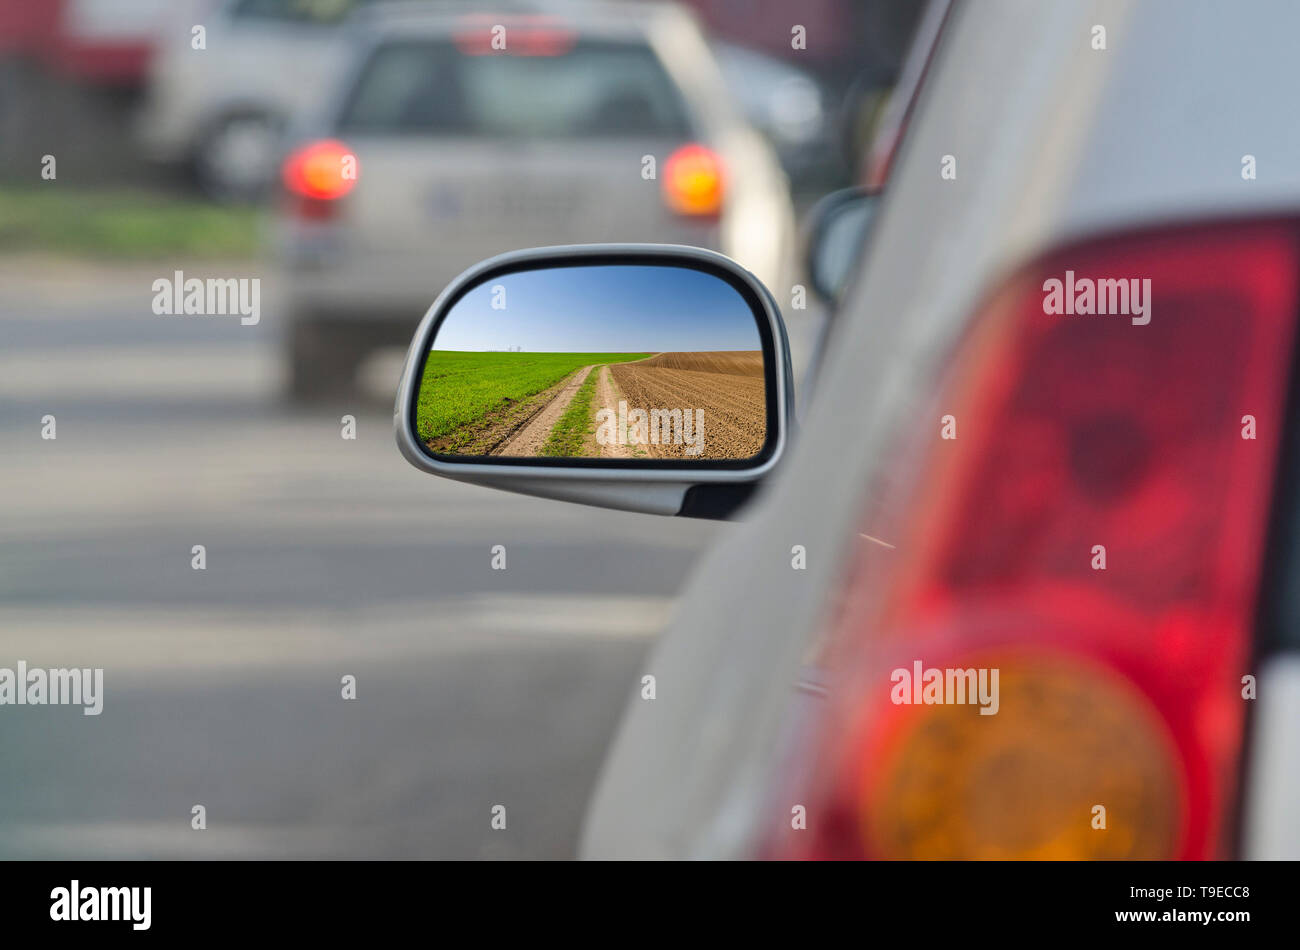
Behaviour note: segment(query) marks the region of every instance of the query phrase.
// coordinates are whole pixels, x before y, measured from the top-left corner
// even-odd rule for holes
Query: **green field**
[[[490,414],[504,411],[558,383],[575,370],[590,364],[616,363],[646,358],[650,353],[565,353],[473,352],[432,350],[425,365],[417,405],[417,431],[423,442],[443,438],[464,429],[472,429]]]

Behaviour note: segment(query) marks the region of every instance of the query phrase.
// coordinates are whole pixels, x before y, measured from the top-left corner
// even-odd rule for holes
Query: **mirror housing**
[[[833,192],[820,199],[809,212],[809,225],[807,230],[805,268],[814,292],[824,301],[834,303],[840,299],[857,265],[879,202],[879,193],[863,187],[852,187]]]
[[[491,258],[465,271],[444,289],[422,319],[407,354],[394,410],[395,435],[400,451],[413,466],[430,474],[518,493],[628,511],[707,518],[728,518],[749,499],[760,481],[777,466],[788,444],[793,417],[793,377],[784,324],[772,295],[755,276],[724,255],[698,248],[672,245],[610,244],[539,248],[517,251]],[[507,274],[589,265],[639,265],[699,270],[728,282],[749,304],[764,344],[766,392],[774,410],[767,413],[769,431],[763,451],[752,459],[707,464],[696,461],[645,460],[602,461],[484,456],[449,457],[436,454],[424,445],[417,430],[418,403],[425,364],[439,328],[454,306],[472,290]]]

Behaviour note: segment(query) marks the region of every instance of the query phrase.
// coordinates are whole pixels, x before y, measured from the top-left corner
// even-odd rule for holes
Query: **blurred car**
[[[797,187],[812,187],[818,182],[835,178],[842,173],[837,134],[825,103],[827,95],[818,79],[806,71],[761,52],[731,43],[714,41],[711,45],[730,91],[743,108],[749,121],[771,141],[786,171]]]
[[[200,187],[212,197],[225,200],[249,200],[261,197],[275,178],[281,136],[293,118],[311,109],[331,85],[347,56],[347,43],[341,28],[349,13],[371,0],[185,0],[169,10],[155,41],[144,100],[136,120],[136,133],[142,154],[154,163],[191,169]],[[197,25],[205,27],[204,49],[192,48],[192,28]]]
[[[277,212],[277,245],[289,270],[289,391],[299,398],[352,379],[359,362],[379,346],[404,346],[418,318],[447,280],[481,258],[518,246],[613,241],[678,243],[722,250],[775,287],[783,286],[794,255],[794,221],[787,180],[772,150],[733,102],[694,18],[674,4],[581,2],[508,4],[503,12],[480,14],[465,5],[375,5],[352,19],[351,66],[317,117],[300,130],[282,171],[287,193]],[[353,178],[340,171],[354,157]]]
[[[35,62],[64,82],[80,83],[92,88],[134,90],[143,84],[151,55],[154,28],[167,10],[170,0],[63,0],[57,3],[33,3],[28,0],[0,0],[0,64],[15,59],[29,66]]]
[[[634,687],[588,814],[583,853],[592,858],[655,858],[1294,859],[1300,856],[1300,742],[1300,509],[1296,488],[1300,462],[1300,168],[1279,158],[1300,152],[1300,128],[1277,121],[1297,77],[1291,45],[1300,9],[1282,1],[1189,10],[1172,0],[1044,5],[933,2],[927,12],[864,184],[885,182],[878,209],[849,228],[813,228],[838,245],[866,225],[797,442],[766,478],[765,493],[694,570],[671,624],[637,671],[658,682],[658,700]],[[586,468],[460,468],[404,450],[418,465],[453,477],[600,505],[689,514],[704,477],[687,467],[623,470],[600,481]],[[1230,60],[1208,73],[1188,51],[1209,48]],[[411,385],[428,345],[416,336],[403,385]]]

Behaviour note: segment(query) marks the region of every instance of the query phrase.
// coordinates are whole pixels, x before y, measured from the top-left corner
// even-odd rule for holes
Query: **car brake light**
[[[663,181],[664,200],[673,212],[687,216],[716,216],[721,210],[724,196],[725,180],[723,165],[719,156],[709,148],[698,144],[686,144],[671,154],[665,163]]]
[[[453,34],[453,40],[462,54],[471,56],[492,55],[508,55],[534,57],[549,57],[565,55],[572,50],[577,40],[577,32],[554,17],[545,15],[525,16],[494,16],[487,13],[463,16]]]
[[[359,168],[355,154],[342,142],[335,140],[323,140],[310,143],[297,149],[285,160],[282,171],[283,182],[290,193],[300,198],[327,202],[334,201],[348,194],[356,186]]]
[[[1254,611],[1293,347],[1300,235],[1289,223],[1256,222],[1133,234],[1074,246],[1020,272],[989,300],[945,368],[932,413],[900,433],[901,489],[876,496],[862,531],[892,543],[893,551],[862,540],[831,627],[823,662],[833,678],[825,718],[794,798],[807,808],[807,831],[787,831],[769,844],[775,856],[915,858],[1204,858],[1223,856],[1230,844]],[[1135,316],[1044,312],[1051,278],[1076,288],[1129,278],[1150,279],[1145,325]],[[987,715],[960,695],[980,670],[998,670],[997,712]],[[942,675],[933,705],[912,681],[919,669]]]

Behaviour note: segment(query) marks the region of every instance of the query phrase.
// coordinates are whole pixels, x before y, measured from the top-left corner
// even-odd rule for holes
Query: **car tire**
[[[245,203],[258,201],[266,195],[275,177],[275,161],[279,146],[281,124],[273,116],[258,112],[226,114],[211,124],[200,140],[194,154],[194,170],[199,187],[209,197],[222,202]]]

